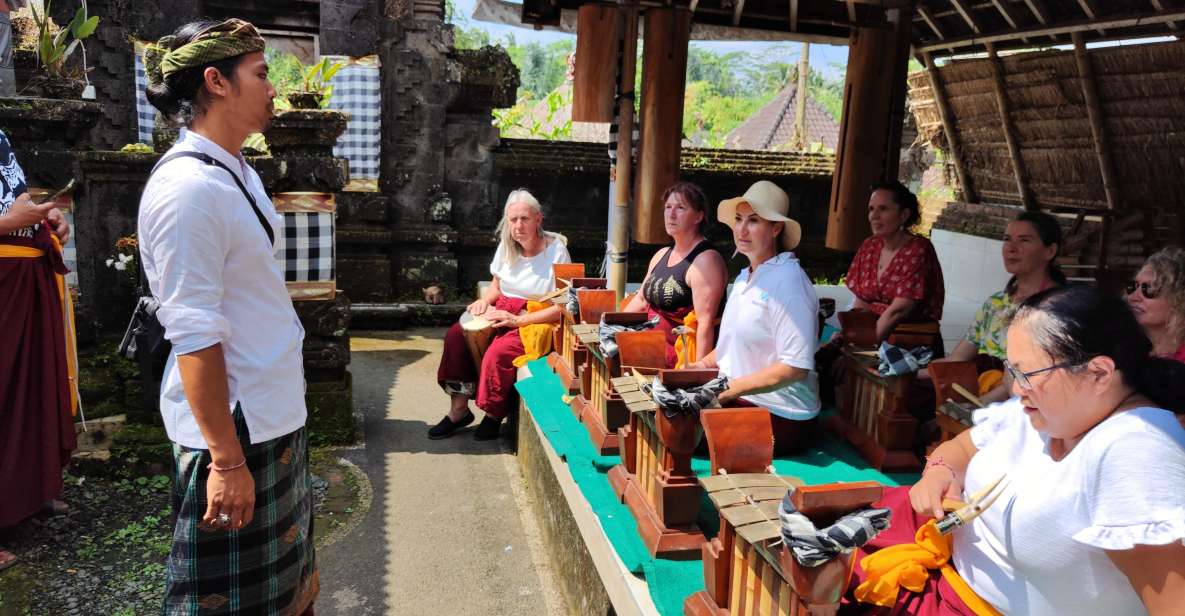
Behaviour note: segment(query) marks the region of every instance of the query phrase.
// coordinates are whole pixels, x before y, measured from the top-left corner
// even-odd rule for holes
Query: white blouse
[[[512,266],[505,263],[503,246],[499,244],[490,267],[490,273],[498,278],[501,292],[505,296],[514,298],[527,299],[544,295],[553,289],[552,273],[552,264],[572,263],[562,235],[549,234],[544,250],[533,257],[519,257]]]
[[[723,313],[716,353],[720,372],[731,378],[747,376],[778,362],[809,371],[806,378],[775,391],[742,396],[748,402],[768,409],[775,415],[792,420],[809,420],[819,413],[818,381],[814,361],[818,335],[818,300],[813,286],[792,253],[784,252],[760,265],[752,277],[749,267],[742,271],[734,282]]]
[[[967,468],[965,490],[969,495],[1006,473],[1011,483],[996,502],[969,526],[955,532],[952,559],[957,571],[981,597],[1006,614],[1048,615],[1063,614],[1141,614],[1147,611],[1126,577],[1109,559],[1105,550],[1126,550],[1138,545],[1164,545],[1185,539],[1185,431],[1170,411],[1144,407],[1113,415],[1093,428],[1062,460],[1054,460],[1048,452],[1049,439],[1033,428],[1018,398],[977,411],[971,437],[978,450]]]

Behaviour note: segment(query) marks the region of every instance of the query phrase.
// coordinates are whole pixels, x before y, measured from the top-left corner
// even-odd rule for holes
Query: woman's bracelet
[[[934,467],[944,467],[952,473],[952,477],[957,478],[958,474],[952,466],[944,461],[943,456],[931,456],[926,458],[926,463],[922,473],[923,475],[930,469]]]
[[[242,467],[246,465],[246,460],[244,456],[244,459],[238,464],[226,467],[218,467],[212,462],[208,464],[207,469],[212,471],[221,472],[226,472],[235,470]]]

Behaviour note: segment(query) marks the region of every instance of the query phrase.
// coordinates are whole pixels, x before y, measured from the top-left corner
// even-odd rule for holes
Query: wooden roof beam
[[[793,33],[798,31],[799,7],[799,0],[789,0],[789,17],[790,29]]]
[[[993,4],[1012,28],[1015,29],[1019,28],[1019,24],[1011,9],[1007,3],[1000,0],[991,0]]]
[[[735,0],[735,3],[733,7],[732,20],[732,26],[738,26],[740,21],[741,16],[743,12],[746,0]]]
[[[941,40],[945,40],[946,36],[933,15],[928,8],[920,4],[919,4],[917,8],[918,13],[937,37]]]
[[[971,36],[945,40],[921,47],[918,51],[929,52],[952,51],[994,43],[1019,40],[1027,37],[1050,36],[1100,29],[1114,29],[1158,25],[1185,20],[1185,8],[1159,13],[1096,21],[1082,21],[1051,27],[1038,27],[985,36]]]
[[[1101,103],[1091,61],[1087,54],[1081,32],[1076,32],[1071,35],[1073,40],[1075,57],[1091,130],[1093,143],[1108,207],[1112,210],[1118,209],[1120,196],[1118,180],[1107,137],[1105,116]]]
[[[1077,2],[1083,11],[1090,20],[1098,20],[1098,12],[1094,4],[1093,0],[1077,0]],[[1098,27],[1097,32],[1101,35],[1106,35],[1104,29]]]
[[[947,142],[950,158],[953,163],[962,194],[962,199],[968,203],[976,203],[978,198],[973,185],[971,177],[967,172],[964,164],[962,150],[956,129],[954,117],[949,105],[941,75],[935,65],[932,54],[922,52],[921,59],[926,71]]]
[[[853,23],[853,24],[857,22],[857,16],[855,4],[855,0],[846,0],[849,21]]]
[[[987,43],[988,58],[994,78],[995,96],[1007,147],[1012,164],[1019,197],[1026,210],[1035,210],[1039,208],[1028,184],[1028,174],[1021,154],[1020,145],[1011,116],[1003,70],[994,44]]]
[[[1165,11],[1164,4],[1161,0],[1150,0],[1154,8],[1159,11]],[[1178,30],[1178,25],[1174,22],[1169,22],[1167,25],[1174,30]]]
[[[979,34],[982,32],[980,27],[974,18],[971,11],[973,10],[965,4],[964,0],[949,0],[959,14],[972,30],[974,33]]]

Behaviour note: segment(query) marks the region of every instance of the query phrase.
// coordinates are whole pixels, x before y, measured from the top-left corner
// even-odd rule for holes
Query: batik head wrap
[[[163,37],[156,42],[145,46],[143,60],[149,85],[160,85],[168,75],[188,69],[205,66],[218,61],[264,50],[265,41],[253,25],[240,19],[228,19],[205,30],[184,45],[176,46],[176,37],[172,35]]]

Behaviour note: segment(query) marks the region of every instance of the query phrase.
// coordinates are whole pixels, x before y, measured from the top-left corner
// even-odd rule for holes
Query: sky
[[[485,29],[494,41],[504,39],[505,35],[512,34],[516,43],[521,44],[536,41],[544,44],[567,39],[575,39],[574,35],[550,31],[538,31],[528,27],[517,27],[481,22],[471,19],[476,0],[454,0],[458,12],[466,18],[465,26]],[[785,56],[783,61],[798,60],[800,44],[796,42],[730,42],[724,41],[698,42],[692,41],[692,45],[720,53],[736,51],[775,53]],[[841,76],[847,60],[847,46],[812,44],[810,48],[810,62],[812,70],[834,76]]]

